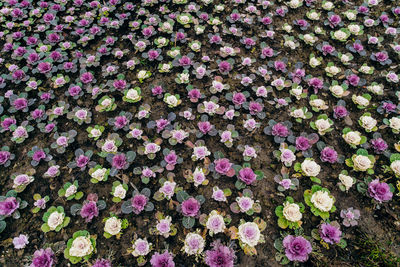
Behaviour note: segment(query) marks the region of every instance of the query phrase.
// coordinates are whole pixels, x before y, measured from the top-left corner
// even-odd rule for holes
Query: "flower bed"
[[[282,264],[337,265],[374,264],[380,266],[394,266],[400,263],[399,248],[385,245],[388,241],[400,243],[398,232],[400,176],[400,93],[398,89],[400,72],[400,7],[396,1],[382,0],[303,1],[221,0],[63,1],[6,0],[0,3],[0,130],[2,146],[0,150],[0,246],[0,266],[65,266],[71,264],[94,266],[235,266],[260,266]],[[368,257],[370,251],[359,241],[362,235],[373,236],[390,256]]]

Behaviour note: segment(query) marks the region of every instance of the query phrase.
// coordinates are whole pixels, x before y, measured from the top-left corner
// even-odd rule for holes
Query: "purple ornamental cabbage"
[[[379,179],[375,179],[368,184],[368,192],[369,196],[381,203],[384,202],[391,200],[393,196],[393,194],[390,190],[390,188],[388,184],[384,182],[379,182]]]
[[[330,244],[336,244],[340,242],[341,237],[342,233],[340,229],[330,224],[326,223],[325,223],[320,226],[319,234],[323,241]]]
[[[54,255],[53,251],[49,248],[45,249],[36,250],[33,256],[32,265],[31,263],[30,267],[52,267],[54,263]]]
[[[199,202],[199,201],[192,197],[182,202],[182,203],[181,207],[183,215],[189,217],[195,217],[199,214],[200,206],[201,206]]]
[[[166,250],[165,252],[161,254],[157,252],[153,255],[150,261],[152,267],[175,267],[175,263],[173,259],[173,254],[169,252]]]
[[[283,240],[283,245],[285,249],[285,254],[287,258],[291,261],[295,261],[304,262],[308,260],[308,255],[312,252],[312,248],[311,244],[308,240],[301,236],[297,236],[297,237],[291,235],[287,235]]]
[[[211,244],[212,248],[212,249],[206,251],[205,262],[208,266],[213,267],[233,267],[234,265],[234,261],[236,257],[233,249],[228,247],[221,244],[219,240],[216,241],[215,241]]]
[[[19,207],[19,203],[15,197],[7,197],[5,200],[0,202],[0,215],[3,216],[9,216],[13,214]]]

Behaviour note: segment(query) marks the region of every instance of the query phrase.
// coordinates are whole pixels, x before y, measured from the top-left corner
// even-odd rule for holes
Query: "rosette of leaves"
[[[82,89],[82,83],[78,83],[76,84],[70,84],[69,89],[65,91],[65,95],[74,99],[74,100],[78,100],[80,97],[84,95],[84,91]]]
[[[159,63],[158,65],[158,69],[159,73],[167,73],[171,72],[172,66],[173,68],[172,62],[167,62],[169,63]]]
[[[150,182],[150,178],[143,175],[142,176],[142,171],[147,168],[148,168],[147,166],[143,166],[141,167],[135,167],[133,170],[133,174],[137,175],[141,175],[141,179],[142,183],[147,184]],[[163,168],[160,167],[156,165],[150,168],[149,169],[155,173],[161,173],[163,172]]]
[[[192,15],[191,15],[188,13],[181,13],[181,14],[177,16],[177,22],[179,23],[186,28],[188,28],[190,27],[190,23],[193,23],[193,19]]]
[[[105,222],[109,219],[113,217],[118,219],[119,220],[121,220],[121,231],[117,234],[115,235],[117,239],[121,239],[120,238],[122,234],[122,230],[125,229],[129,226],[129,223],[127,219],[119,219],[116,215],[112,213],[110,213],[110,217],[107,217],[103,219],[103,222]],[[105,231],[104,232],[103,236],[108,239],[109,237],[110,239],[113,235]]]
[[[75,160],[67,164],[67,167],[72,169],[78,167],[82,171],[86,169],[86,165],[87,166],[91,167],[95,165],[95,162],[91,161],[89,161],[93,154],[93,150],[89,150],[85,152],[80,148],[79,148],[77,149],[76,149],[74,154],[75,156]],[[86,164],[84,166],[80,167],[78,165],[79,161],[82,157],[86,157],[88,160]]]
[[[274,150],[273,152],[273,156],[279,161],[281,161],[282,150],[288,149],[294,153],[296,152],[296,150],[295,146],[291,145],[289,147],[289,145],[285,143],[281,143],[280,145],[280,149],[278,150]],[[287,167],[289,167],[293,164],[290,162],[285,161],[284,164]],[[311,150],[310,148],[309,150]]]
[[[142,70],[138,72],[137,77],[140,83],[143,83],[143,81],[151,76],[153,74],[149,71],[145,70]]]
[[[124,165],[119,167],[113,166],[112,167],[110,171],[110,176],[114,176],[117,175],[119,170],[124,170],[128,169],[130,165],[136,157],[136,153],[133,151],[127,151],[126,153],[108,154],[106,158],[106,159],[111,165],[113,162],[114,157],[123,157],[125,160]]]
[[[65,152],[65,148],[70,144],[74,142],[75,139],[74,139],[77,134],[78,133],[74,130],[70,130],[70,131],[59,134],[58,132],[54,133],[54,135],[53,137],[56,141],[52,143],[50,147],[53,149],[56,149],[57,152],[61,154]],[[63,145],[59,145],[57,142],[57,140],[61,137],[65,137],[67,140],[67,144]]]
[[[226,131],[227,131],[231,132],[231,136],[232,140],[234,138],[238,138],[239,136],[239,135],[238,131],[235,130],[235,126],[231,124],[228,124],[227,127]],[[224,145],[229,148],[233,146],[233,142],[232,142],[229,140],[228,140],[224,142]],[[222,133],[225,131],[218,131],[221,137],[222,137]]]
[[[93,127],[89,127],[85,130],[88,132],[88,136],[89,138],[93,138],[94,140],[98,140],[103,132],[104,132],[105,127],[104,126],[96,125]]]
[[[302,107],[298,108],[301,109],[301,110],[304,115],[304,117],[295,117],[295,121],[299,123],[302,123],[303,119],[311,119],[313,116],[314,115],[310,112],[309,112],[307,107]],[[299,110],[295,107],[292,107],[290,111],[291,111],[291,114],[297,110]]]
[[[333,203],[335,202],[335,198],[331,195],[329,190],[318,185],[313,185],[311,189],[308,189],[304,191],[304,199],[306,204],[311,208],[311,212],[316,216],[320,216],[323,220],[325,220],[329,219],[330,213],[336,211],[336,208],[333,204],[331,210],[327,211],[323,211],[314,206],[314,205],[311,201],[312,195],[318,191],[321,191],[326,192],[330,195],[328,196],[333,199]]]
[[[275,135],[274,138],[274,142],[278,144],[285,142],[286,138],[288,138],[293,134],[291,130],[292,124],[290,121],[278,122],[274,121],[276,120],[271,119],[268,123],[268,127],[267,125],[263,130],[264,134],[269,135],[273,135],[273,127],[277,124],[279,123],[280,124],[287,128],[288,132],[287,136],[286,137]]]
[[[106,112],[115,110],[117,106],[115,102],[115,99],[116,98],[105,95],[107,96],[104,96],[98,100],[98,104],[95,108],[96,111],[101,112]]]
[[[287,258],[285,251],[285,247],[283,245],[283,239],[290,234],[289,232],[285,232],[281,231],[280,234],[281,236],[274,240],[274,248],[278,251],[275,255],[275,260],[281,264],[282,265],[287,265],[292,262]],[[300,236],[304,238],[310,242],[310,244],[314,244],[312,242],[312,238],[304,235],[304,229],[300,227],[301,228],[296,228],[294,231],[294,236],[296,237]],[[295,267],[296,265],[296,261],[294,265]]]
[[[373,181],[373,178],[371,176],[367,176],[363,178],[365,179],[361,181],[357,184],[357,191],[362,194],[367,196],[368,197],[372,197],[369,195],[368,188],[369,184]],[[394,193],[395,192],[395,188],[392,183],[388,183],[388,184],[390,191],[390,192]],[[380,209],[382,207],[382,203],[378,202],[379,201],[374,201],[376,209]],[[399,184],[398,182],[397,187],[399,190]],[[399,195],[398,193],[397,195]]]
[[[325,147],[329,147],[333,149],[335,149],[331,146],[327,146],[323,141],[318,141],[316,145],[318,150],[321,152]],[[343,155],[338,154],[337,159],[337,161],[335,162],[342,164],[345,162],[345,156]]]
[[[351,34],[349,30],[346,28],[340,28],[340,29],[336,31],[330,31],[331,39],[336,40],[342,42],[346,42],[348,38],[349,38]]]
[[[33,117],[32,114],[29,116],[28,115],[28,120],[33,120],[37,123],[41,123],[39,122],[46,120],[48,116],[45,112],[46,108],[45,105],[40,105],[33,111],[36,112],[40,112],[38,111],[42,112],[42,115],[36,118]],[[1,111],[0,113],[1,115]]]
[[[67,197],[67,200],[71,200],[73,199],[78,200],[82,198],[84,194],[82,191],[78,191],[79,186],[77,181],[76,179],[73,183],[69,182],[65,183],[63,187],[58,191],[58,195],[59,197],[63,197],[67,195],[65,194],[68,194],[68,189],[72,186],[76,187],[75,188],[75,193],[72,194]]]
[[[15,192],[19,193],[23,192],[30,183],[32,183],[35,179],[33,175],[37,172],[36,171],[35,169],[29,169],[29,170],[22,174],[20,173],[15,173],[10,176],[10,177],[14,182],[14,184],[13,189],[14,187]],[[17,184],[14,180],[19,178],[22,176],[24,180],[24,182],[20,183],[19,181]]]
[[[302,175],[307,176],[302,169],[301,164],[300,162],[296,162],[294,166],[294,170],[300,175]],[[321,184],[321,180],[318,178],[314,176],[310,176],[310,180],[313,182],[320,184]],[[303,160],[309,160],[314,161],[314,159],[312,158],[306,158]]]
[[[83,123],[87,123],[87,124],[91,122],[91,120],[92,112],[88,109],[79,107],[75,107],[73,110],[67,113],[67,118],[69,119],[73,119],[76,123],[77,121],[78,125],[82,125]],[[77,113],[81,111],[86,113],[86,114],[85,118],[80,118],[76,116]]]
[[[246,212],[247,215],[251,216],[255,213],[260,213],[262,208],[260,203],[257,201],[255,201],[252,207],[248,210]],[[244,189],[242,193],[238,192],[239,197],[247,197],[253,199],[254,196],[252,191],[249,189]],[[236,201],[231,203],[230,208],[231,211],[236,214],[241,212],[238,204]]]
[[[176,118],[176,114],[172,112],[170,112],[167,116],[167,118],[168,124],[161,129],[160,127],[160,130],[157,126],[157,121],[164,119],[162,115],[159,120],[153,121],[149,121],[146,126],[150,129],[153,129],[157,127],[157,133],[158,133],[163,130],[172,130],[173,126],[172,123]]]
[[[146,197],[147,201],[146,205],[144,207],[144,211],[149,211],[149,212],[154,210],[154,204],[151,202],[149,200],[151,196],[151,190],[148,188],[143,188],[139,193],[139,191],[135,189],[132,193],[132,198],[127,200],[122,203],[121,209],[122,213],[127,214],[129,214],[133,212],[136,214],[138,214],[141,212],[134,209],[136,208],[132,206],[132,199],[137,195],[142,195]]]
[[[189,184],[190,183],[194,183],[194,175],[192,170],[188,169],[183,171],[183,176]],[[201,168],[200,167],[196,167],[196,170],[200,170],[204,175],[205,176],[207,176],[208,175],[210,171],[209,168],[205,167]],[[203,185],[207,185],[209,184],[209,180],[207,179],[206,179],[200,184]]]
[[[339,84],[339,82],[335,80],[334,79],[331,83],[330,90],[333,96],[337,98],[341,98],[350,94],[350,90],[349,92],[348,89],[349,85],[343,82],[342,84]],[[341,94],[339,95],[335,93],[334,92],[331,88],[337,87],[335,86],[340,86],[342,89],[343,90]]]
[[[49,148],[46,148],[42,149],[37,146],[34,146],[27,154],[28,156],[32,158],[31,163],[32,166],[35,167],[39,165],[40,161],[35,161],[37,160],[33,159],[34,154],[38,151],[40,151],[44,152],[45,156],[45,158],[41,159],[48,162],[48,161],[52,160],[53,157],[49,154],[50,152]]]
[[[174,164],[167,163],[167,161],[165,159],[161,161],[160,165],[162,166],[160,167],[164,167],[169,171],[173,171],[175,169],[175,165],[177,164],[181,164],[183,162],[183,158],[178,156],[175,152],[174,150],[171,150],[167,148],[165,148],[162,153],[163,153],[164,156],[170,155],[168,154],[173,153],[177,156],[176,163]]]
[[[183,139],[187,138],[189,135],[189,133],[183,130],[181,125],[178,123],[174,123],[172,129],[165,129],[162,133],[162,138],[164,139],[168,139],[168,143],[173,146],[179,143],[182,143]],[[182,134],[182,138],[176,139],[173,133],[178,131]]]
[[[373,155],[369,155],[367,150],[361,148],[356,151],[356,153],[352,157],[345,160],[346,165],[353,168],[353,170],[358,171],[365,171],[369,174],[374,174],[374,169],[373,171],[375,161],[376,161],[374,156]],[[371,165],[367,168],[369,169],[363,170],[359,169],[354,162],[354,161],[357,156],[362,156],[367,157],[370,161]]]
[[[319,230],[318,228],[311,230],[311,237],[320,242],[320,243],[324,248],[329,249],[329,244],[327,243],[323,240],[322,239],[320,235]],[[340,243],[335,244],[343,249],[347,247],[347,241],[342,237],[339,242]],[[340,229],[340,223],[336,221],[333,221],[329,223],[329,224],[339,229]]]
[[[364,109],[368,107],[366,106],[364,106],[358,103],[357,102],[357,98],[359,97],[358,95],[354,94],[352,96],[352,100],[354,104],[356,104],[358,109]],[[368,104],[369,104],[372,98],[373,97],[369,94],[365,93],[366,94],[362,94],[360,97],[364,98],[364,99],[368,100]]]
[[[339,189],[343,192],[349,191],[348,190],[345,185],[341,182],[339,182],[338,185]],[[349,176],[349,172],[346,170],[342,170],[339,175],[342,174],[340,175],[344,175]],[[353,184],[356,184],[357,180],[356,178],[352,177],[353,181]]]
[[[225,99],[228,101],[232,101],[233,99],[234,92],[229,92],[225,95]],[[250,96],[250,93],[247,91],[242,91],[239,93],[242,93],[247,100]],[[236,109],[240,109],[242,105],[234,104],[234,108]],[[215,93],[217,93],[216,91]]]
[[[91,236],[89,232],[85,230],[81,230],[74,233],[72,238],[68,239],[67,246],[64,251],[64,257],[69,260],[72,264],[76,264],[82,261],[86,261],[87,262],[90,258],[96,251],[96,236]],[[93,250],[90,254],[80,257],[71,256],[69,252],[72,246],[74,240],[79,237],[84,237],[89,239],[91,243]]]
[[[395,105],[395,109],[391,111],[390,112],[390,113],[394,112],[395,113],[399,111],[400,109],[400,104],[396,105],[391,101],[389,100],[384,100],[386,101],[382,101],[381,106],[380,104],[376,110],[379,114],[383,114],[390,111],[387,111],[384,107],[385,104]],[[400,91],[397,91],[396,94],[397,97],[400,97]]]
[[[244,145],[244,146],[241,144],[240,143],[237,147],[237,149],[241,152],[243,152],[247,149],[245,148],[249,145]],[[261,150],[261,147],[258,145],[256,145],[253,147],[257,155]],[[254,158],[253,157],[245,155],[243,155],[243,160],[246,161],[250,161]]]
[[[68,113],[68,110],[70,106],[69,104],[63,101],[59,101],[58,100],[57,105],[53,105],[51,109],[47,111],[47,113],[49,117],[49,121],[52,121],[60,116],[62,116]]]
[[[299,202],[300,203],[295,203],[293,198],[289,196],[287,196],[285,202],[285,204],[283,205],[277,206],[275,210],[275,213],[278,218],[278,226],[283,229],[285,229],[289,227],[291,229],[296,229],[302,226],[302,222],[301,220],[294,222],[287,219],[284,215],[284,205],[288,204],[296,204],[298,205],[300,209],[300,213],[304,213],[305,209],[305,207],[303,203]]]
[[[51,77],[52,85],[52,87],[56,89],[60,87],[62,87],[70,82],[70,80],[69,76],[65,76],[61,74],[57,74],[57,76],[55,76]]]
[[[90,181],[95,184],[101,181],[104,182],[108,180],[108,177],[110,173],[110,169],[106,169],[101,165],[98,164],[92,168],[89,169],[89,174],[92,178],[91,177]],[[102,176],[100,177],[95,177],[92,175],[98,171],[99,170],[104,171],[102,174],[101,172]],[[100,178],[102,179],[97,179]]]
[[[20,126],[17,126],[14,124],[9,127],[10,131],[14,132],[16,129],[20,129],[23,128],[26,132],[28,134],[34,130],[34,128],[32,125],[28,125],[28,121],[23,121]],[[23,135],[24,136],[16,137],[12,136],[11,141],[15,142],[17,144],[23,143],[29,136],[27,137]]]
[[[52,121],[54,122],[39,123],[38,122],[37,127],[40,131],[40,132],[48,134],[52,132],[57,132],[58,128],[57,127],[58,122],[56,121]]]
[[[258,98],[254,101],[248,101],[244,102],[242,106],[243,106],[244,109],[249,110],[250,114],[250,115],[254,115],[258,117],[258,118],[263,120],[264,119],[266,118],[266,114],[263,110],[264,104],[263,105],[263,100],[260,98]],[[250,108],[251,104],[254,104],[257,103],[262,107],[262,110],[260,112],[256,111],[253,112]]]
[[[252,256],[253,255],[257,255],[257,251],[255,247],[252,247],[247,244],[244,243],[239,240],[239,244],[242,249],[246,255]],[[267,223],[262,219],[258,217],[255,217],[253,221],[257,226],[259,228],[260,232],[264,231],[266,229]],[[238,228],[232,225],[229,229],[230,237],[232,240],[239,239]],[[263,237],[261,234],[259,241],[259,243],[261,243],[265,242]],[[241,219],[239,225],[246,223],[245,220]]]
[[[111,195],[113,195],[112,201],[115,203],[118,203],[122,201],[122,198],[118,197],[117,197],[114,195],[116,187],[117,187],[121,185],[124,190],[127,191],[128,189],[128,185],[124,183],[122,183],[118,181],[114,181],[112,185]]]
[[[143,130],[141,130],[142,125],[140,124],[142,123],[133,123],[129,125],[129,127],[130,131],[126,134],[126,137],[129,139],[134,138],[138,140],[140,140],[142,138]]]
[[[5,196],[0,196],[0,202],[2,202],[8,200],[12,200],[16,202],[17,203],[17,207],[16,208],[11,214],[7,215],[0,215],[0,233],[3,232],[7,225],[6,221],[4,220],[8,217],[11,217],[16,220],[20,218],[21,216],[19,210],[19,209],[23,209],[27,207],[28,203],[17,196],[17,192],[15,190],[11,190],[7,192]]]
[[[0,126],[0,133],[2,133],[8,131],[14,131],[9,128],[13,125],[16,125],[16,121],[17,122],[14,116],[10,116],[5,115],[1,116],[0,121],[1,121]],[[3,127],[3,124],[5,120],[11,120],[11,125],[8,125]],[[27,123],[29,122],[27,121],[26,121]]]
[[[90,194],[89,193],[86,199],[83,203],[83,205],[79,204],[73,204],[70,209],[71,215],[76,216],[81,210],[83,206],[84,205],[89,202],[91,201],[95,202],[97,207],[99,211],[105,209],[106,207],[106,202],[103,200],[98,200],[98,198],[97,194],[93,193]]]
[[[53,160],[48,163],[49,168],[48,171],[46,171],[43,175],[44,178],[53,178],[59,176],[61,172],[60,171],[60,166],[56,164],[57,163]],[[49,172],[50,167],[51,168],[56,168],[57,171],[54,173]]]
[[[169,199],[170,200],[169,205],[170,209],[173,209],[173,201],[162,192],[160,190],[154,193],[153,198],[154,199],[157,201],[161,201],[165,199]],[[176,184],[174,180],[174,178],[175,174],[170,172],[170,173],[167,174],[167,178],[160,178],[159,181],[158,181],[162,188],[164,185],[165,182],[174,183]],[[184,190],[182,189],[184,188],[175,186],[174,189],[174,193],[176,193],[179,191]]]
[[[398,153],[394,153],[390,155],[390,161],[391,165],[389,166],[384,166],[384,168],[385,172],[389,172],[387,171],[393,172],[396,177],[399,178],[400,178],[400,173],[398,171],[394,171],[391,166],[395,165],[393,164],[394,162],[398,163],[395,161],[400,161],[400,154]]]
[[[360,143],[358,145],[362,145],[366,143],[367,141],[367,137],[365,136],[360,136]],[[342,130],[343,135],[342,135],[343,137],[350,132],[351,132],[353,131],[349,128],[347,127]],[[351,144],[347,143],[353,148],[355,148],[358,146],[354,144]],[[364,145],[363,147],[365,147]]]
[[[176,235],[178,230],[176,226],[176,224],[170,224],[170,230],[168,233],[168,238],[170,236],[174,236]],[[162,219],[167,219],[167,217],[171,218],[169,217],[171,216],[165,216],[163,212],[157,211],[155,215],[156,220],[159,221],[164,220]],[[156,227],[152,227],[148,229],[150,230],[149,231],[150,235],[154,235],[158,234],[162,235],[161,234],[157,229]],[[167,237],[167,236],[163,236],[166,237]]]
[[[113,126],[113,130],[115,131],[120,130],[128,131],[129,129],[129,122],[132,118],[133,117],[132,113],[123,111],[122,111],[114,118],[109,118],[108,120],[108,124]],[[116,125],[116,121],[118,117],[124,117],[127,121],[126,125],[125,125],[122,127]]]
[[[54,231],[59,232],[60,230],[68,225],[70,221],[70,217],[65,216],[64,208],[62,206],[54,207],[56,206],[51,206],[44,214],[42,218],[42,219],[44,222],[41,227],[41,230],[45,233],[51,231],[50,227],[47,222],[50,216],[53,212],[57,212],[61,214],[63,214],[64,218],[62,222],[54,229]]]
[[[216,106],[215,110],[211,111],[207,111],[205,106],[205,100],[203,103],[199,103],[197,106],[197,111],[200,113],[205,113],[207,112],[207,114],[212,116],[213,115],[217,114],[219,115],[223,115],[225,111],[225,107],[223,106],[219,106],[218,104],[219,98],[215,96],[212,96],[210,99],[210,101],[214,103]]]
[[[188,229],[192,228],[195,224],[196,220],[195,217],[193,217],[183,216],[182,221],[183,226],[187,229]],[[186,191],[182,190],[181,190],[176,193],[177,200],[181,205],[184,201],[190,199],[188,198],[192,198]],[[198,195],[193,199],[195,199],[199,202],[200,206],[205,203],[206,200],[204,196],[202,195]],[[179,209],[180,205],[178,208]]]
[[[7,112],[14,113],[18,111],[27,112],[29,111],[29,106],[33,105],[36,100],[34,99],[29,99],[28,97],[28,93],[24,92],[22,93],[18,94],[20,95],[13,94],[9,97],[10,107]],[[14,105],[14,102],[17,100],[21,100],[19,99],[24,99],[26,102],[26,107],[22,108],[24,109],[17,110]]]
[[[215,169],[215,163],[211,163],[210,165],[209,158],[205,158],[205,162],[206,168],[208,165],[209,171],[213,172],[213,178],[216,179],[220,178],[222,174],[218,173]],[[220,151],[217,151],[213,153],[213,155],[215,160],[214,161],[225,158],[224,154]],[[233,177],[236,173],[234,168],[232,167],[235,165],[231,165],[233,166],[224,174],[229,177]],[[202,146],[205,145],[204,141],[203,140],[197,141],[196,140],[196,145]]]
[[[182,102],[182,101],[179,94],[175,94],[173,95],[169,93],[166,93],[163,99],[166,104],[168,104],[169,109],[170,108],[173,108],[181,104]],[[174,98],[174,102],[170,101],[171,98]]]
[[[240,174],[239,174],[242,169],[247,168],[251,168],[251,164],[246,162],[242,166],[238,165],[233,165],[232,169],[233,168],[238,179],[237,180],[235,183],[235,187],[239,190],[246,188],[246,183],[242,181],[239,177]],[[264,174],[262,170],[255,170],[254,173],[256,176],[256,181],[262,180],[264,178]]]
[[[207,225],[208,218],[214,215],[221,215],[226,226],[230,224],[232,220],[231,216],[224,211],[213,210],[209,213],[211,214],[201,214],[199,218],[199,222],[202,226],[206,227]],[[211,237],[216,234],[209,230],[208,232]]]
[[[48,202],[50,199],[50,197],[49,196],[45,196],[43,197],[39,194],[34,194],[33,198],[35,201],[42,200],[43,200],[44,203]],[[43,207],[36,206],[30,210],[32,211],[30,212],[34,213],[38,213],[42,208]],[[44,205],[43,209],[45,207],[45,203]]]
[[[137,151],[139,155],[143,155],[146,154],[148,159],[149,159],[153,160],[156,156],[156,153],[145,153],[146,151],[146,145],[149,145],[147,144],[152,143],[146,138],[145,137],[145,141],[143,146],[139,146]],[[161,138],[157,138],[153,143],[159,146],[160,145],[162,144],[162,140]]]
[[[334,128],[330,127],[327,129],[321,132],[319,130],[316,126],[316,124],[313,120],[311,123],[310,121],[310,125],[312,129],[317,130],[320,135],[323,135],[327,133],[332,131],[333,129]],[[316,121],[321,120],[328,120],[328,121],[331,127],[334,124],[332,120],[325,114],[322,114],[318,116]]]
[[[312,110],[315,112],[321,112],[319,111],[324,110],[328,108],[328,107],[325,103],[323,107],[319,107],[312,105],[314,103],[311,101],[317,100],[321,100],[317,95],[313,94],[309,97],[310,101],[309,102],[312,107]]]
[[[138,102],[142,99],[141,92],[141,91],[140,87],[133,87],[135,88],[127,89],[124,92],[123,101],[130,103],[134,103]]]
[[[197,138],[201,138],[205,135],[207,134],[211,136],[216,136],[218,134],[218,130],[216,129],[215,125],[211,124],[211,128],[207,133],[203,133],[200,129],[196,131],[196,136]],[[201,121],[197,124],[200,125],[202,123],[207,123],[209,121],[209,117],[208,116],[204,114],[205,115],[201,115],[200,120]]]
[[[299,180],[296,178],[290,178],[289,174],[289,169],[284,167],[282,167],[280,172],[282,173],[274,176],[274,181],[279,184],[277,188],[278,190],[278,191],[282,192],[286,190],[281,184],[283,180],[287,180],[290,181],[290,185],[288,189],[295,190],[297,190],[297,188],[299,185]]]
[[[118,152],[111,152],[104,151],[103,147],[105,143],[109,142],[113,142],[114,146],[117,148],[121,146],[123,142],[123,141],[116,132],[108,135],[107,139],[103,140],[99,140],[96,142],[96,146],[101,149],[101,152],[97,153],[100,157],[106,158],[108,154],[115,154]]]
[[[391,120],[393,119],[400,120],[400,118],[398,115],[397,117],[393,117],[390,119],[385,118],[383,119],[383,123],[388,126],[392,125],[391,124]],[[399,134],[400,132],[400,130],[396,129],[391,127],[392,132],[395,134]]]

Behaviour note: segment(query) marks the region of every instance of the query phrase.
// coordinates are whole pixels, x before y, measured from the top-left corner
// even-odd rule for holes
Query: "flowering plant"
[[[68,240],[67,245],[64,251],[64,257],[69,260],[72,264],[76,264],[82,261],[88,261],[92,255],[96,252],[96,240],[95,236],[91,236],[89,232],[85,230],[81,230],[74,233],[72,237]]]
[[[121,233],[122,230],[127,228],[129,225],[129,223],[127,219],[120,219],[115,215],[112,212],[109,217],[103,219],[104,224],[105,222],[104,230],[104,234],[103,234],[105,238],[110,238],[115,235],[117,239],[120,239]]]
[[[140,191],[140,192],[135,189],[132,194],[132,198],[122,203],[121,210],[124,214],[129,214],[133,212],[137,215],[141,213],[143,210],[146,211],[152,211],[154,208],[154,204],[148,200],[150,199],[151,193],[150,189],[146,188],[145,188]]]
[[[259,202],[260,201],[254,201],[253,198],[253,193],[252,191],[248,189],[244,189],[242,194],[240,192],[238,197],[237,197],[235,202],[232,202],[231,206],[230,204],[230,210],[235,213],[245,213],[248,215],[252,215],[255,213],[260,213],[261,211],[261,206]]]
[[[264,243],[264,237],[261,233],[266,227],[266,222],[259,218],[255,218],[253,222],[247,222],[242,219],[241,220],[238,228],[233,226],[229,228],[231,235],[231,239],[239,239],[239,244],[242,249],[246,255],[257,255],[257,251],[255,247],[260,243]]]
[[[17,196],[17,192],[13,190],[11,190],[7,192],[5,196],[0,196],[0,233],[3,232],[7,225],[5,221],[6,218],[11,216],[15,219],[16,219],[20,218],[20,214],[19,209],[23,209],[23,208],[27,207],[28,203]]]
[[[115,181],[113,182],[112,191],[109,193],[113,196],[112,201],[116,203],[118,203],[120,202],[125,198],[127,190],[128,190],[128,185],[124,183],[122,185],[119,181]]]
[[[79,188],[78,181],[79,180],[75,180],[73,183],[69,182],[65,183],[63,187],[58,191],[58,195],[61,197],[66,197],[67,200],[71,200],[73,199],[78,200],[82,198],[84,194],[82,191],[78,191],[78,186]]]
[[[357,171],[361,171],[365,172],[365,171],[369,174],[374,174],[374,169],[373,171],[375,161],[376,161],[374,156],[373,155],[369,155],[367,150],[359,148],[357,151],[351,158],[346,159],[346,165],[353,168],[353,170]]]
[[[93,218],[98,216],[100,210],[102,210],[106,208],[106,202],[103,200],[98,200],[98,198],[97,194],[90,193],[85,200],[82,205],[78,204],[76,204],[72,205],[70,210],[72,215],[74,216],[78,213],[79,213],[81,217],[85,219],[85,222],[91,222]]]
[[[44,214],[42,218],[44,222],[41,227],[41,230],[46,233],[46,232],[53,231],[59,232],[60,230],[68,225],[70,221],[70,217],[65,216],[64,208],[62,206],[54,207],[56,206],[51,206]]]
[[[150,228],[149,231],[150,234],[153,235],[155,234],[163,236],[164,238],[168,238],[170,236],[174,236],[176,235],[178,230],[177,229],[176,225],[172,223],[172,219],[171,216],[166,216],[161,212],[157,211],[155,215],[155,217],[157,220],[156,226],[154,228]]]
[[[304,199],[306,204],[311,208],[311,212],[316,216],[320,216],[324,220],[329,219],[330,212],[334,212],[337,208],[334,206],[335,198],[331,195],[329,190],[318,185],[313,185],[312,188],[304,191]]]
[[[286,229],[288,227],[291,229],[295,229],[301,227],[302,223],[301,219],[302,217],[302,213],[304,213],[305,209],[304,205],[301,203],[295,203],[293,199],[293,198],[288,196],[285,201],[283,205],[277,206],[275,210],[275,213],[278,218],[278,226],[282,228],[282,229]]]

